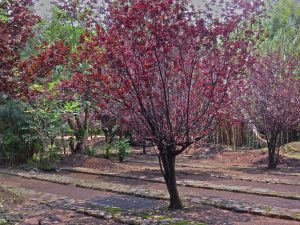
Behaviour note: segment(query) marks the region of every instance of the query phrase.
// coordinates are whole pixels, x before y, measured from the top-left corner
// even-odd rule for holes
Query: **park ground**
[[[59,172],[43,172],[26,166],[5,168],[0,169],[0,195],[1,199],[0,216],[0,224],[97,224],[175,224],[179,225],[192,224],[224,224],[282,225],[286,224],[293,225],[300,224],[300,143],[291,143],[283,150],[280,164],[278,169],[271,171],[266,169],[267,155],[265,150],[235,149],[212,145],[193,148],[177,158],[177,178],[179,191],[185,207],[182,211],[168,211],[168,195],[160,171],[157,157],[153,148],[149,147],[145,156],[140,147],[134,147],[129,156],[123,163],[118,163],[117,158],[105,159],[101,157],[94,157],[78,155],[66,156],[61,162]]]

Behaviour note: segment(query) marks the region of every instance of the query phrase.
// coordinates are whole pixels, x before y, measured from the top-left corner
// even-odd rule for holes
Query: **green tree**
[[[43,45],[43,43],[47,43],[52,44],[58,41],[63,41],[67,45],[72,46],[72,50],[75,51],[80,37],[84,32],[84,28],[77,23],[75,19],[71,17],[66,13],[54,5],[51,9],[51,17],[43,19],[33,28],[35,36],[27,44],[26,48],[22,52],[22,57],[25,58],[38,54],[37,50],[39,46]]]
[[[10,99],[2,95],[0,99],[0,159],[1,163],[7,163],[11,164],[25,162],[40,150],[39,140],[35,139],[28,140],[26,137],[34,135],[29,129],[28,130],[29,126],[28,122],[31,116],[25,113],[26,108],[25,104],[19,101]]]
[[[300,56],[300,2],[296,0],[279,0],[277,1],[271,1],[268,3],[267,18],[264,22],[264,25],[266,30],[266,34],[261,45],[261,49],[263,53],[265,53],[271,50],[275,51],[279,50],[282,54],[287,55],[292,54]]]
[[[88,137],[88,124],[90,105],[88,97],[79,95],[73,95],[71,100],[67,97],[74,91],[71,90],[76,83],[72,84],[67,83],[72,80],[74,70],[84,73],[87,66],[80,63],[74,63],[74,57],[76,54],[80,39],[84,31],[81,25],[66,13],[53,5],[51,17],[42,21],[36,28],[36,40],[32,40],[27,46],[27,48],[24,52],[23,56],[29,58],[29,67],[28,71],[31,71],[30,77],[34,77],[32,84],[28,88],[35,89],[40,96],[36,95],[38,99],[47,96],[51,96],[52,101],[57,105],[62,116],[61,123],[69,125],[73,132],[75,139],[71,142],[77,142],[70,145],[72,153],[84,153],[86,146],[86,141]],[[51,60],[51,54],[60,54],[56,50],[63,45],[71,49],[62,60],[58,61],[54,56]],[[60,86],[64,86],[63,91]],[[62,44],[56,44],[62,42]],[[60,94],[58,90],[61,90]]]

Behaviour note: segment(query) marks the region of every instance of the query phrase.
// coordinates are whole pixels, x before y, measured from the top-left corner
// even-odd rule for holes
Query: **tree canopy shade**
[[[245,120],[253,124],[265,135],[268,144],[269,160],[268,168],[272,169],[276,168],[278,160],[279,148],[278,138],[281,132],[290,130],[300,124],[300,90],[299,67],[299,58],[290,56],[285,58],[278,52],[269,52],[267,56],[258,57],[256,62],[252,66],[248,76],[244,81],[243,89],[239,91],[240,96],[237,100],[238,107],[241,111]]]
[[[248,37],[255,37],[254,33],[248,29],[249,19],[254,22],[254,9],[259,9],[260,4],[256,2],[243,3],[236,1],[236,5],[241,13],[237,15],[229,14],[225,22],[210,19],[205,15],[199,14],[189,5],[189,1],[183,0],[157,0],[151,1],[135,0],[110,1],[104,28],[96,25],[96,34],[91,38],[86,38],[87,52],[82,59],[91,61],[92,78],[99,87],[100,106],[113,115],[120,118],[135,131],[135,134],[156,144],[158,149],[162,173],[165,179],[170,196],[170,208],[177,209],[182,207],[176,186],[175,167],[175,158],[193,143],[200,140],[211,131],[222,114],[222,110],[228,99],[227,90],[245,71],[252,58],[249,53],[253,39]],[[232,6],[231,13],[236,12]],[[237,32],[238,28],[245,32]]]
[[[34,5],[31,0],[2,0],[0,3],[0,92],[8,93],[16,90],[16,85],[17,71],[13,69],[15,68],[20,59],[20,52],[25,46],[27,42],[33,35],[32,30],[33,27],[39,19],[29,8]]]

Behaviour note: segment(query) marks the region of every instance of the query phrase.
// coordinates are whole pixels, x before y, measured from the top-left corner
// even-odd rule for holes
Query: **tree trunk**
[[[147,142],[143,141],[143,154],[146,154],[146,143]]]
[[[172,154],[173,150],[175,150],[174,147],[159,147],[160,151],[160,164],[162,173],[165,180],[170,197],[170,203],[169,208],[172,209],[181,209],[183,208],[179,195],[177,188],[176,178],[175,167],[175,158],[176,158],[175,154]]]
[[[85,135],[81,136],[81,137],[77,139],[77,143],[76,145],[75,152],[78,154],[82,154],[84,153],[86,149],[86,145],[87,137],[88,136]]]
[[[277,139],[278,135],[272,135],[269,141],[268,142],[268,153],[269,157],[268,162],[268,169],[276,169],[278,162],[279,151],[276,151],[277,147]]]
[[[276,169],[277,165],[277,160],[276,158],[278,157],[274,156],[277,154],[273,153],[270,154],[270,152],[269,152],[269,156],[268,169]]]
[[[74,143],[70,141],[70,146],[72,154],[82,154],[85,152],[86,148],[86,143],[89,135],[88,134],[88,125],[89,109],[87,106],[84,110],[84,117],[83,121],[80,119],[78,115],[75,115],[73,119],[69,118],[67,122],[73,131],[76,139],[76,146],[74,146]]]
[[[71,154],[75,154],[75,149],[74,138],[72,135],[69,139],[69,145],[71,153]]]

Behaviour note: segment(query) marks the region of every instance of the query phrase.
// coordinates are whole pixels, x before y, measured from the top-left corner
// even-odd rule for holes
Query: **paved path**
[[[286,168],[279,170],[271,171],[273,170],[267,170],[266,167],[261,166],[259,167],[250,166],[232,165],[227,165],[217,164],[209,165],[206,163],[204,164],[198,161],[187,161],[177,160],[176,165],[176,167],[180,169],[184,168],[193,169],[219,170],[239,171],[242,172],[254,174],[260,174],[284,176],[293,177],[299,177],[300,173],[299,168]],[[158,166],[159,164],[158,160],[144,161],[146,160],[137,160],[133,159],[135,160],[126,161],[126,163],[130,165],[139,164],[145,166],[147,165],[152,166]]]
[[[294,172],[292,172],[285,168],[279,170],[273,171],[268,170],[264,167],[234,166],[214,164],[207,165],[207,163],[203,164],[200,162],[191,162],[187,163],[178,161],[176,165],[176,170],[178,175],[183,174],[184,176],[188,174],[195,174],[200,173],[202,176],[206,174],[218,176],[222,176],[228,178],[239,180],[257,180],[263,183],[278,183],[278,179],[283,180],[282,184],[287,184],[299,186],[300,184],[299,175],[300,177],[300,172],[295,172],[295,168],[293,168]],[[158,162],[156,162],[156,159],[147,161],[141,160],[137,160],[136,161],[130,160],[122,163],[128,167],[128,171],[133,172],[160,171]],[[184,164],[184,166],[181,165]]]
[[[30,179],[45,180],[50,182],[57,183],[70,184],[86,188],[95,189],[103,191],[104,190],[109,192],[120,193],[127,195],[136,196],[153,199],[161,199],[168,200],[168,195],[165,191],[161,190],[156,186],[151,187],[143,188],[142,187],[127,181],[128,185],[111,182],[108,182],[84,178],[74,178],[71,176],[64,176],[52,174],[33,173],[13,171],[1,170],[1,173],[9,173],[16,176],[21,176]],[[250,203],[234,200],[227,200],[217,197],[202,197],[206,195],[196,196],[194,191],[189,194],[182,194],[182,198],[187,202],[200,206],[205,205],[210,205],[219,208],[224,208],[224,209],[242,212],[249,212],[255,214],[261,214],[268,217],[279,217],[292,219],[300,221],[300,213],[299,209],[291,208],[287,208],[275,207],[272,205],[260,204],[255,201],[255,203]],[[154,184],[157,185],[163,185],[161,184]]]
[[[235,177],[219,174],[200,171],[196,173],[191,172],[177,173],[177,179],[178,183],[184,185],[188,186],[190,184],[197,183],[198,181],[200,187],[202,182],[211,184],[216,186],[220,185],[224,186],[224,190],[228,186],[251,186],[251,188],[268,189],[271,191],[289,193],[293,193],[295,194],[300,193],[300,185],[297,185],[299,182],[295,180],[277,179],[258,179],[247,176],[241,178],[234,176]],[[130,179],[151,180],[151,181],[164,182],[160,171],[156,170],[133,171],[127,172],[106,172],[101,170],[85,168],[76,167],[74,168],[61,168],[65,171],[78,172],[88,173],[92,174],[105,176],[118,177]]]
[[[14,189],[23,189],[23,193],[37,200],[41,201],[40,197],[34,192],[50,193],[44,195],[43,203],[50,206],[44,205],[44,206],[33,204],[26,206],[22,205],[23,208],[18,208],[22,213],[26,212],[26,223],[21,223],[27,225],[36,224],[41,221],[45,224],[95,224],[118,225],[119,223],[106,218],[105,220],[100,220],[93,217],[92,219],[89,215],[84,216],[78,212],[85,214],[95,214],[103,215],[103,211],[98,211],[78,209],[76,213],[69,210],[59,208],[65,204],[64,202],[72,201],[73,202],[78,201],[84,204],[85,207],[93,207],[98,206],[111,198],[111,202],[106,205],[113,205],[114,199],[115,197],[119,201],[121,196],[127,199],[128,195],[120,195],[109,192],[98,191],[66,185],[59,184],[36,180],[10,176],[11,175],[0,175],[0,182],[3,184],[14,186]],[[248,214],[241,214],[223,210],[208,206],[200,206],[202,207],[195,208],[188,213],[170,212],[171,215],[183,217],[184,215],[189,214],[189,217],[203,221],[209,224],[222,225],[236,224],[245,225],[249,224],[254,225],[295,225],[299,222],[264,217]],[[153,201],[158,202],[152,199],[147,207],[153,206]],[[135,205],[142,207],[141,202],[134,202]],[[132,204],[131,199],[129,197],[130,203],[128,204]],[[66,196],[66,198],[55,195]],[[141,200],[145,203],[145,198]],[[69,218],[64,218],[67,214]],[[71,222],[76,220],[78,223]],[[32,209],[30,214],[27,213]],[[164,224],[169,224],[165,222]]]
[[[33,179],[30,180],[18,177],[14,177],[9,175],[0,175],[0,180],[7,185],[15,187],[24,188],[41,192],[46,192],[52,194],[65,196],[73,199],[80,200],[84,200],[89,203],[94,203],[99,205],[108,206],[127,208],[131,208],[150,209],[161,205],[161,202],[157,200],[140,198],[132,196],[118,194],[110,192],[89,189],[73,186],[46,182],[46,181],[35,180]]]
[[[227,200],[235,200],[243,202],[258,204],[265,204],[276,207],[282,207],[290,209],[300,209],[300,200],[281,199],[283,198],[273,197],[261,196],[248,193],[238,193],[234,191],[218,190],[213,190],[213,185],[212,188],[190,187],[184,187],[178,186],[179,190],[181,194],[185,194],[191,196],[197,196],[201,197],[205,196],[210,197],[218,197]],[[157,183],[151,182],[145,176],[140,179],[131,180],[128,183],[128,179],[119,177],[88,174],[78,173],[71,173],[67,172],[63,175],[74,178],[89,179],[87,180],[102,182],[110,182],[116,184],[125,184],[130,186],[137,187],[144,189],[146,188],[156,190],[166,190],[166,187],[164,183]],[[236,191],[241,187],[235,186]],[[267,190],[269,189],[261,189],[261,191]],[[223,187],[216,186],[221,189]],[[92,171],[87,169],[86,169],[86,171]],[[98,171],[94,169],[95,173]],[[300,193],[300,191],[296,193]]]

